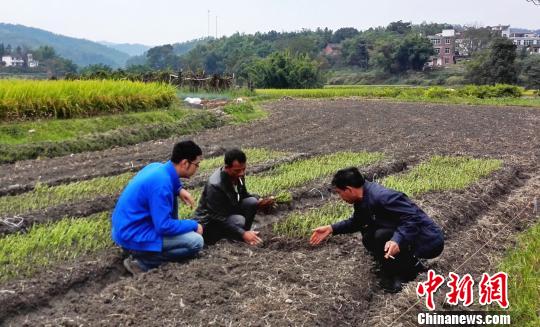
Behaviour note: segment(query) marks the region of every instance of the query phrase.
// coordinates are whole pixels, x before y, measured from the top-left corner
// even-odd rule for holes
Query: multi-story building
[[[540,54],[540,36],[534,33],[512,33],[508,36],[513,42],[517,46],[518,50],[526,49],[530,53]]]
[[[432,36],[427,36],[433,45],[434,50],[435,54],[428,63],[428,66],[444,66],[451,65],[456,63],[456,34],[455,30],[451,29],[447,29],[442,31],[442,32]]]

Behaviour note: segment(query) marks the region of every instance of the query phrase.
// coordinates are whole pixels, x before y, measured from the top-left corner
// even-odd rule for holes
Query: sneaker
[[[126,269],[129,272],[133,275],[137,275],[143,273],[144,271],[141,267],[137,260],[133,259],[130,257],[129,257],[125,259],[124,258],[123,265]]]

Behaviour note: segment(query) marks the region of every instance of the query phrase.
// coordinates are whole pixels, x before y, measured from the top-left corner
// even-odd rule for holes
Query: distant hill
[[[106,46],[117,50],[128,54],[131,56],[136,56],[144,54],[147,50],[151,48],[150,46],[139,44],[122,43],[122,44],[113,43],[105,41],[98,42]]]
[[[71,60],[79,66],[86,66],[92,64],[104,64],[115,68],[124,66],[130,54],[128,54],[95,42],[83,39],[74,38],[52,33],[41,29],[18,25],[0,23],[0,43],[9,44],[14,48],[17,46],[25,46],[32,49],[44,45],[52,46],[60,56]]]

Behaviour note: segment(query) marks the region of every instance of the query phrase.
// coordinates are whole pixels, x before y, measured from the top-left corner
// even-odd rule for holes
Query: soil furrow
[[[368,151],[383,151],[402,158],[418,154],[466,154],[475,156],[503,158],[524,165],[537,167],[540,157],[540,136],[536,132],[540,116],[537,108],[506,107],[467,106],[418,103],[400,103],[348,99],[332,100],[296,100],[271,102],[264,106],[271,112],[268,119],[243,125],[231,125],[186,136],[181,138],[192,138],[204,147],[205,153],[217,148],[235,146],[267,147],[272,149],[311,153],[315,152],[326,153],[339,150]],[[176,138],[147,142],[136,145],[57,158],[25,161],[0,166],[0,192],[5,195],[13,186],[13,192],[41,180],[45,182],[68,178],[77,180],[86,175],[111,175],[118,171],[125,171],[133,165],[143,166],[150,162],[166,160],[172,146],[180,138]]]

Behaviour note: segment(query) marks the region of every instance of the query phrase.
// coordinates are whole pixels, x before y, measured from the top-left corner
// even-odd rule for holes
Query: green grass
[[[0,238],[0,282],[15,278],[28,277],[44,268],[90,253],[109,248],[113,245],[110,236],[110,220],[108,211],[80,219],[66,218],[54,223],[35,225],[25,234],[13,234]]]
[[[0,80],[0,121],[8,121],[24,119],[47,118],[65,118],[88,117],[105,114],[126,112],[145,111],[150,109],[170,106],[176,99],[176,88],[167,84],[133,82],[127,81],[98,80],[90,81],[47,81],[25,80]]]
[[[117,129],[124,127],[138,127],[142,128],[144,125],[160,123],[172,123],[183,119],[194,111],[180,108],[172,108],[165,110],[156,110],[138,113],[130,113],[118,115],[110,115],[90,118],[62,120],[58,119],[48,120],[39,120],[30,122],[8,123],[4,123],[0,124],[0,144],[22,144],[49,141],[56,142],[70,140],[86,135],[94,133],[102,133]]]
[[[232,118],[233,123],[244,123],[253,120],[267,117],[267,113],[261,109],[259,105],[255,105],[251,102],[245,102],[243,103],[235,103],[227,104],[223,109],[224,112],[230,115],[233,119]]]
[[[448,157],[434,156],[428,161],[420,164],[406,173],[386,177],[381,183],[386,187],[403,192],[412,197],[421,195],[428,192],[464,189],[479,179],[488,175],[501,167],[502,162],[498,160],[485,160],[466,157]],[[342,201],[338,202],[333,201],[321,207],[304,213],[295,212],[282,221],[274,224],[273,229],[276,234],[291,237],[301,237],[308,236],[313,228],[334,223],[346,218],[352,213],[352,207]]]
[[[431,191],[457,190],[466,188],[479,179],[488,175],[501,167],[503,161],[491,159],[476,159],[468,157],[456,157],[434,156],[426,162],[420,164],[404,174],[389,176],[383,180],[382,184],[389,188],[401,191],[412,197]]]
[[[300,186],[311,181],[331,175],[338,169],[354,166],[365,166],[384,159],[384,155],[380,153],[372,153],[362,152],[358,153],[348,152],[340,152],[332,154],[319,156],[286,164],[281,165],[262,175],[248,176],[246,180],[249,192],[258,194],[262,196],[275,195],[278,201],[285,202],[290,201],[291,197],[289,189]]]
[[[399,101],[428,102],[451,104],[484,105],[491,105],[498,106],[502,105],[511,106],[519,106],[540,107],[540,97],[515,97],[520,93],[524,92],[521,88],[503,85],[497,86],[467,86],[451,88],[431,87],[389,86],[355,86],[327,87],[319,89],[257,89],[256,94],[261,99],[276,99],[284,96],[288,96],[302,98],[329,98],[350,97],[373,98],[380,98]]]
[[[129,172],[120,175],[108,177],[100,177],[89,180],[54,186],[50,186],[38,184],[33,191],[18,195],[0,197],[0,216],[22,214],[41,209],[57,205],[72,203],[73,202],[92,199],[99,195],[102,196],[118,194],[121,192],[127,183],[134,175],[134,173]],[[244,149],[248,159],[248,163],[258,163],[284,156],[283,152],[260,149]],[[223,156],[207,159],[201,162],[199,173],[203,173],[214,169],[223,164]]]
[[[540,255],[540,224],[537,224],[530,229],[518,238],[517,246],[508,253],[499,266],[500,270],[508,273],[508,286],[510,310],[513,325],[520,326],[540,326]]]

